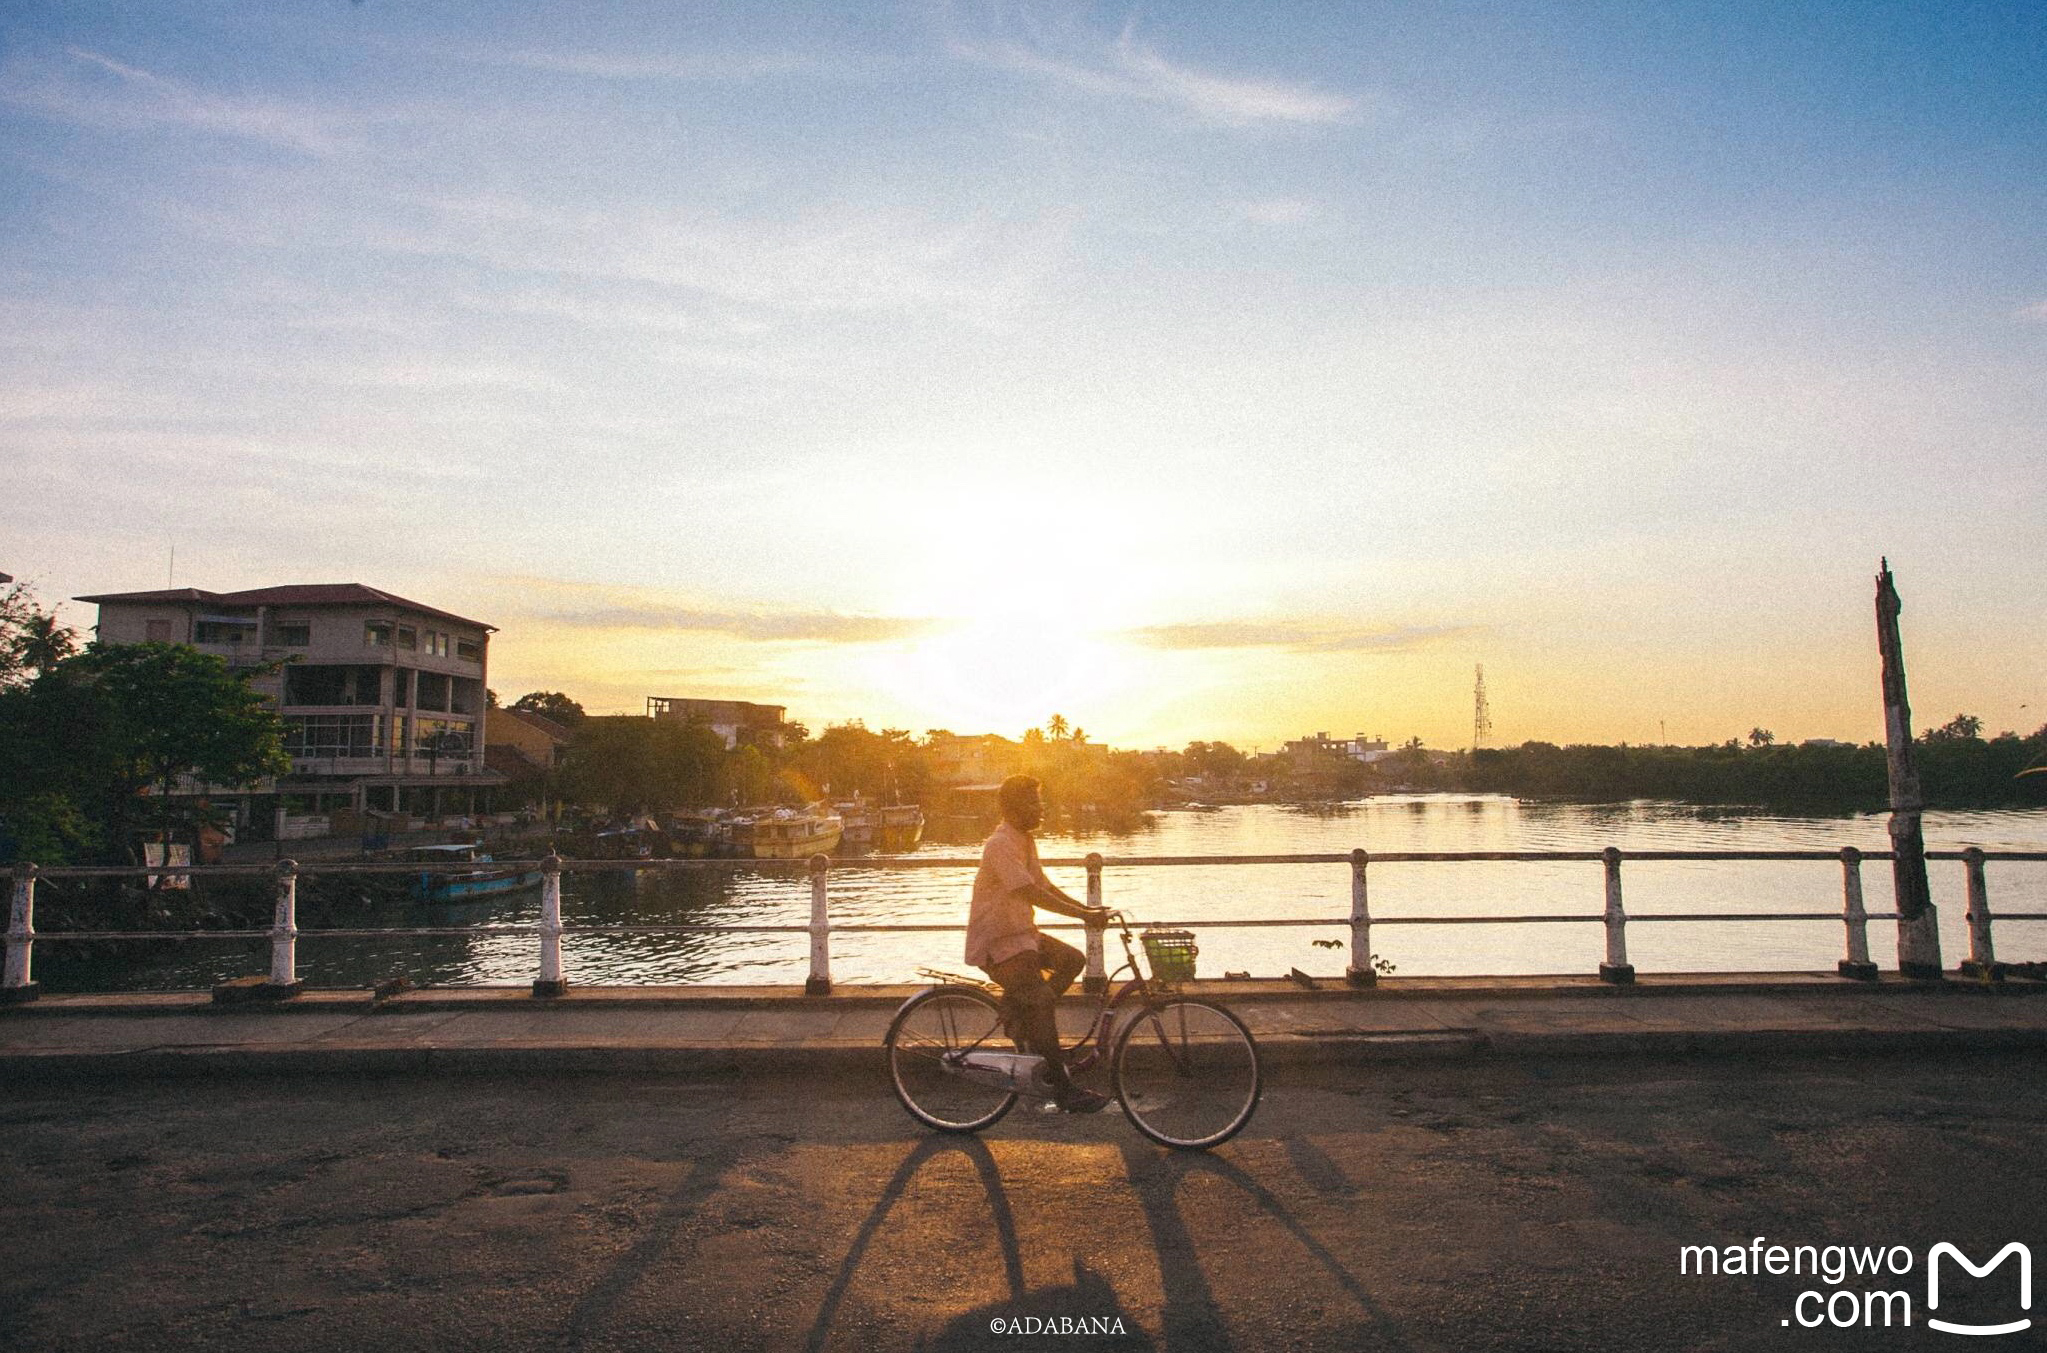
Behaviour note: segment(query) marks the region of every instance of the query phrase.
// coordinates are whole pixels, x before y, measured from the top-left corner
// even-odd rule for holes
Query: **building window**
[[[417,718],[413,721],[414,755],[444,758],[466,758],[471,754],[472,736],[471,725],[441,719]]]
[[[285,728],[284,744],[288,754],[297,758],[369,758],[377,755],[379,715],[289,715],[284,718]]]
[[[373,706],[383,704],[383,667],[367,665],[315,665],[294,661],[285,666],[283,674],[283,703],[288,706]]]
[[[393,624],[383,621],[366,622],[364,641],[367,647],[391,647]]]
[[[417,649],[417,630],[411,626],[399,625],[396,630],[397,646],[404,649]]]
[[[277,627],[277,642],[280,646],[301,648],[310,646],[311,628],[309,624],[286,624]]]
[[[482,662],[482,643],[474,640],[462,639],[456,642],[456,654],[459,659],[474,662]]]
[[[172,642],[172,622],[166,619],[150,619],[145,621],[145,642]]]
[[[199,621],[196,625],[194,642],[203,645],[237,645],[254,640],[254,626],[245,622],[225,621]]]
[[[416,675],[416,693],[415,706],[420,709],[444,712],[450,710],[449,702],[451,678],[447,675],[421,670]]]
[[[434,656],[445,657],[449,655],[449,637],[446,633],[437,631],[427,631],[426,636],[428,654]]]

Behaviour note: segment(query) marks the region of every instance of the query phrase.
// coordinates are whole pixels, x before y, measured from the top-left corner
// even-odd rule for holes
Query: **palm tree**
[[[24,668],[32,668],[39,674],[45,673],[78,651],[76,632],[61,625],[53,614],[36,612],[22,622],[15,643],[17,661]]]
[[[1050,737],[1054,740],[1062,739],[1067,734],[1069,726],[1063,715],[1056,713],[1047,721],[1046,729]]]

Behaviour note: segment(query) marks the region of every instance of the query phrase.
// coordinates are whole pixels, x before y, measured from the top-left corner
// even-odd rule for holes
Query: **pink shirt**
[[[1050,885],[1040,865],[1033,838],[1005,820],[985,842],[974,885],[966,936],[965,962],[986,969],[1018,954],[1035,950],[1039,940],[1031,898],[1018,890],[1035,883]]]

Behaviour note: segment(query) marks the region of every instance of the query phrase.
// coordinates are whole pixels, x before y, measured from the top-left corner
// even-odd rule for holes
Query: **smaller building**
[[[732,700],[649,696],[647,700],[647,716],[658,720],[695,721],[702,723],[721,736],[728,750],[742,743],[781,747],[786,732],[784,717],[787,707]]]
[[[1021,768],[1021,748],[1009,739],[993,734],[963,736],[946,733],[930,737],[926,743],[926,758],[933,784],[953,789],[997,787],[1003,779]]]
[[[529,711],[511,707],[498,707],[491,711],[486,737],[486,757],[488,765],[514,779],[543,775],[561,766],[571,735],[570,731],[555,721]]]
[[[1283,746],[1281,755],[1300,758],[1341,757],[1370,765],[1390,754],[1388,744],[1382,736],[1359,733],[1350,739],[1332,739],[1327,731],[1320,731],[1311,736],[1286,742]]]

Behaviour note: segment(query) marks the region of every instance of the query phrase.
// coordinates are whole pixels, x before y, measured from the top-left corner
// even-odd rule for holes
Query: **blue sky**
[[[811,720],[1012,731],[1057,709],[1101,738],[1134,744],[1219,736],[1267,744],[1312,728],[1468,738],[1472,664],[1485,662],[1499,738],[1719,740],[1761,723],[1784,736],[1878,737],[1868,583],[1879,553],[1900,570],[1917,707],[2030,730],[2047,707],[2038,591],[2047,415],[2047,22],[2038,6],[702,6],[362,5],[12,5],[0,20],[0,566],[55,596],[162,584],[173,541],[181,585],[361,580],[499,624],[492,683],[505,692],[558,686],[611,710],[653,694],[757,695]]]

